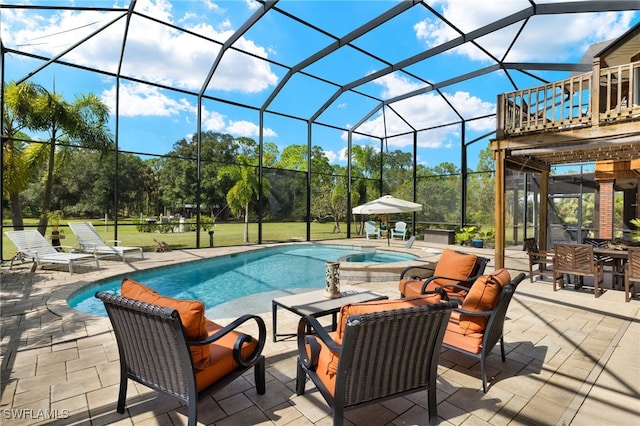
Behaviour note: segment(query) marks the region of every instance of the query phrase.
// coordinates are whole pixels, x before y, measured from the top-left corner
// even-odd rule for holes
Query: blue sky
[[[120,85],[120,149],[161,154],[170,151],[174,142],[196,132],[197,98],[185,92],[199,92],[222,44],[261,6],[250,0],[192,0],[188,1],[138,0],[135,11],[155,19],[133,15],[121,75],[179,89],[174,91],[123,79]],[[322,146],[332,162],[345,165],[346,131],[378,106],[378,99],[390,99],[427,86],[426,82],[440,82],[492,64],[488,54],[502,59],[516,32],[523,31],[506,58],[510,62],[578,62],[590,44],[618,37],[640,19],[639,12],[610,12],[531,17],[524,27],[519,23],[445,52],[406,68],[409,73],[395,71],[356,87],[357,92],[340,94],[318,117],[318,121],[340,129],[316,125],[312,126],[312,144]],[[321,32],[303,25],[284,14],[270,12],[233,44],[251,55],[231,49],[225,54],[204,93],[209,96],[251,106],[254,110],[205,99],[203,106],[202,129],[258,139],[259,110],[288,71],[282,65],[291,67],[335,41],[327,33],[343,37],[362,24],[399,4],[398,0],[322,1],[281,0],[275,6],[291,15],[307,20]],[[420,4],[357,39],[293,75],[269,104],[266,109],[305,119],[312,117],[339,88],[329,82],[347,84],[454,38],[459,34]],[[393,104],[384,116],[377,112],[357,129],[363,133],[384,137],[404,133],[411,127],[393,111],[410,118],[412,127],[427,128],[460,120],[457,113],[467,119],[495,112],[496,94],[513,89],[505,73],[498,71],[466,82],[445,86],[440,92],[456,109],[457,115],[434,90]],[[120,11],[56,11],[3,8],[0,12],[0,30],[4,47],[48,58],[59,54],[124,14]],[[426,2],[460,30],[468,32],[531,6],[527,0],[437,0]],[[68,100],[81,93],[94,92],[115,112],[115,78],[57,64],[48,66],[34,75],[34,81],[64,94]],[[124,19],[119,19],[105,30],[62,55],[63,60],[116,73],[124,31]],[[418,162],[431,167],[447,160],[459,165],[462,128],[457,124],[418,134]],[[264,140],[274,142],[282,149],[290,144],[307,144],[307,122],[267,113],[264,124]],[[5,81],[21,79],[43,64],[41,60],[10,53],[5,58]],[[471,121],[465,130],[465,141],[471,141],[496,129],[494,119]],[[126,9],[130,1],[58,0],[55,4]],[[412,136],[388,137],[384,149],[412,151]],[[475,167],[477,152],[485,147],[491,135],[470,146],[470,167]],[[539,81],[515,72],[511,76],[521,88],[537,85]],[[566,77],[569,73],[534,71],[542,78],[553,82]],[[373,139],[356,135],[354,144],[369,144]],[[185,32],[158,24],[154,19],[189,30]],[[53,1],[32,1],[27,4],[54,5]],[[375,58],[365,55],[362,50],[374,52]]]

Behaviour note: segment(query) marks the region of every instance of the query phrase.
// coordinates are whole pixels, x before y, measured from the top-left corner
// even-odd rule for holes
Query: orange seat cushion
[[[455,347],[474,354],[479,354],[481,351],[484,334],[480,332],[471,332],[466,335],[462,333],[460,325],[460,313],[454,310],[447,325],[446,331],[443,340],[443,344]]]
[[[201,301],[193,300],[182,300],[163,296],[148,287],[129,278],[124,278],[121,287],[121,295],[127,298],[149,303],[168,308],[175,309],[179,312],[186,339],[192,341],[202,340],[208,335],[204,313],[204,305]],[[190,348],[194,366],[198,369],[207,368],[210,355],[209,345],[202,346],[195,346]]]
[[[337,358],[327,347],[322,340],[313,335],[308,337],[311,339],[315,339],[319,346],[320,350],[315,371],[322,382],[333,396],[335,389],[336,376],[337,368],[337,364],[330,365],[337,362]],[[329,332],[334,341],[337,339],[337,332]],[[308,355],[310,356],[310,351],[308,343],[306,346]]]
[[[400,293],[405,296],[414,296],[419,295],[423,282],[422,280],[410,279],[401,279],[398,288]]]
[[[204,368],[196,371],[196,381],[198,392],[206,388],[210,385],[216,382],[240,366],[234,359],[232,350],[236,340],[242,334],[234,331],[227,334],[209,345],[205,345],[209,350],[210,353]],[[241,355],[243,359],[249,358],[256,348],[258,343],[257,339],[252,339],[244,344],[241,350]],[[212,335],[224,327],[210,320],[206,320],[206,326],[207,334]]]
[[[507,285],[511,279],[509,272],[505,269],[500,269],[492,273],[479,277],[471,287],[468,293],[462,302],[461,309],[474,312],[487,311],[491,311],[497,304],[503,287]],[[466,335],[472,333],[481,333],[485,330],[489,317],[487,316],[472,316],[461,313],[460,318],[460,327],[462,334]]]

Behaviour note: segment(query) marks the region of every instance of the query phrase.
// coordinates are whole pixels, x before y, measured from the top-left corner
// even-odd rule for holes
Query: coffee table
[[[320,317],[332,314],[332,329],[335,330],[337,326],[337,315],[343,305],[351,303],[355,303],[388,299],[386,295],[352,286],[346,285],[341,287],[342,297],[330,299],[324,297],[324,290],[320,290],[307,292],[276,298],[272,300],[272,312],[273,340],[275,343],[278,336],[285,336],[289,337],[297,335],[295,333],[281,334],[277,334],[277,308],[279,306],[293,313],[302,317],[308,315],[315,317]]]

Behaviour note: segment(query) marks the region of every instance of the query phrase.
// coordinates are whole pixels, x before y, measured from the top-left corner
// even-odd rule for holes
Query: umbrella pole
[[[387,238],[388,246],[390,246],[390,234],[389,221],[389,217],[387,214],[386,219],[386,226]]]

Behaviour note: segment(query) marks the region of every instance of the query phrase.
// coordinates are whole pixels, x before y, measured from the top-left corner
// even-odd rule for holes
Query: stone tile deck
[[[474,359],[448,351],[442,352],[438,380],[438,412],[442,425],[640,425],[640,299],[625,303],[623,292],[612,289],[596,300],[592,293],[570,290],[553,291],[550,282],[530,282],[526,279],[520,285],[510,306],[505,327],[508,360],[503,364],[496,348],[488,360],[488,376],[493,377],[487,394],[482,394],[478,363]],[[83,267],[71,276],[64,268],[52,266],[31,274],[27,265],[1,269],[1,422],[8,425],[59,424],[112,424],[161,425],[186,424],[186,409],[142,386],[130,383],[126,414],[120,416],[115,410],[118,390],[119,370],[117,347],[108,320],[77,312],[66,306],[66,297],[78,287],[107,276],[170,263],[247,250],[241,247],[145,253],[145,259],[126,264],[113,260],[103,260],[99,270]],[[304,396],[295,395],[295,338],[272,343],[269,338],[264,352],[267,358],[267,394],[257,396],[250,373],[199,405],[200,424],[233,425],[331,425],[333,420],[322,398],[310,383]],[[426,394],[417,393],[346,413],[347,425],[427,425]],[[224,312],[241,312],[244,306],[265,306],[261,313],[271,333],[270,298],[257,296],[225,307]],[[506,266],[513,274],[528,270],[524,253],[517,248],[507,252]],[[397,281],[350,283],[398,297]],[[287,311],[279,311],[278,330],[296,329],[297,317]],[[416,242],[411,251],[425,256],[424,243]],[[223,323],[232,319],[228,316],[211,318]],[[474,249],[492,258],[492,250]],[[403,244],[396,240],[391,247],[401,248]],[[427,260],[437,260],[437,255],[427,254]],[[387,246],[374,241],[365,244]]]

